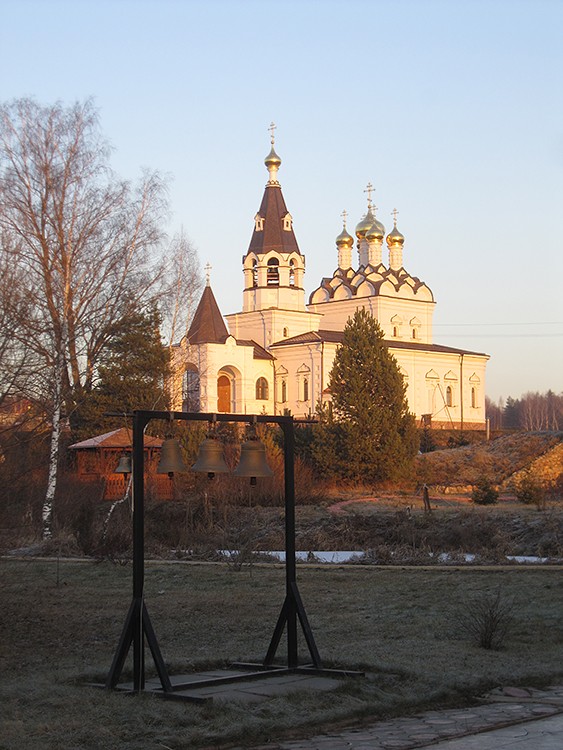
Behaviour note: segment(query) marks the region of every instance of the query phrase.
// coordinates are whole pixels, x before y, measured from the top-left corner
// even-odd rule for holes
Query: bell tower
[[[269,175],[260,207],[254,218],[254,227],[248,250],[242,259],[244,276],[243,311],[226,316],[231,334],[236,338],[251,339],[266,348],[277,341],[309,331],[318,329],[321,314],[309,312],[305,304],[304,282],[305,256],[301,253],[294,233],[292,216],[287,209],[278,178],[278,170],[282,162],[274,147],[274,122],[270,126],[271,149],[264,161]]]
[[[300,252],[293,229],[293,219],[287,209],[278,178],[278,171],[282,161],[274,149],[274,134],[275,126],[273,122],[270,127],[271,139],[271,149],[264,162],[269,176],[260,207],[254,219],[254,228],[248,251],[243,258],[244,281],[243,304],[243,311],[247,312],[275,308],[287,310],[305,310],[303,279],[305,267],[305,258]]]

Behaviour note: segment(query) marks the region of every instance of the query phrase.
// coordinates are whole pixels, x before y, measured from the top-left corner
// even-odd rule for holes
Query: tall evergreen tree
[[[113,426],[123,427],[123,420],[109,419],[103,416],[107,412],[129,413],[139,409],[153,409],[166,410],[169,404],[166,384],[170,373],[169,368],[170,356],[169,349],[163,345],[160,333],[160,314],[154,306],[147,312],[141,311],[129,314],[115,325],[112,336],[103,354],[98,371],[98,380],[90,394],[86,394],[73,419],[73,432],[76,438],[84,438],[109,429]]]
[[[315,459],[323,472],[358,481],[377,481],[398,479],[406,472],[418,448],[418,439],[414,418],[409,412],[405,393],[406,387],[396,361],[384,343],[383,333],[376,320],[366,310],[358,309],[346,325],[342,344],[336,354],[330,377],[330,388],[332,399],[332,416],[325,415],[317,432],[314,448]]]

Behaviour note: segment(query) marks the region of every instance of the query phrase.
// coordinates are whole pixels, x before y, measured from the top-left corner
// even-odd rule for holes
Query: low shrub
[[[513,618],[514,601],[503,596],[500,587],[494,594],[484,593],[479,597],[467,602],[467,609],[461,615],[459,619],[460,629],[478,645],[486,650],[498,650],[502,648],[508,635]]]
[[[498,500],[499,492],[492,484],[488,478],[482,478],[479,482],[474,485],[472,491],[472,499],[474,503],[481,505],[486,505],[495,504]]]
[[[535,505],[539,508],[543,507],[545,503],[545,489],[539,482],[529,475],[523,477],[514,492],[515,496],[518,501],[528,505]]]

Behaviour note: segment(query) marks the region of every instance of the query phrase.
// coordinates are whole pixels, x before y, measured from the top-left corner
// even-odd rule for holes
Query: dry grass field
[[[524,570],[516,566],[490,569],[459,568],[299,567],[298,581],[321,655],[327,664],[366,670],[366,679],[348,679],[333,693],[293,694],[250,706],[239,704],[198,706],[125,695],[89,687],[89,683],[103,680],[111,663],[131,596],[131,567],[107,563],[0,560],[1,641],[0,650],[0,749],[83,750],[106,748],[125,750],[185,750],[189,748],[218,748],[316,732],[322,726],[414,712],[426,706],[465,704],[487,689],[500,684],[542,685],[561,681],[563,674],[563,570],[554,566]],[[147,566],[146,600],[163,654],[173,674],[241,659],[255,661],[263,659],[283,598],[284,572],[279,566],[267,565],[236,570],[220,564],[152,563]],[[462,627],[485,596],[499,592],[504,602],[512,604],[512,624],[500,650],[485,650],[472,641]]]

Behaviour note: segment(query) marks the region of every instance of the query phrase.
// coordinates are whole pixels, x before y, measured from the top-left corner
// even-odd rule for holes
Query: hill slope
[[[539,459],[560,446],[563,442],[563,432],[540,432],[536,433],[526,432],[519,432],[490,441],[457,448],[440,450],[418,456],[416,460],[416,471],[420,481],[433,485],[447,487],[473,485],[485,476],[496,485],[506,485],[515,473],[529,468],[536,462],[540,466]],[[543,461],[555,470],[558,459],[551,461]]]

